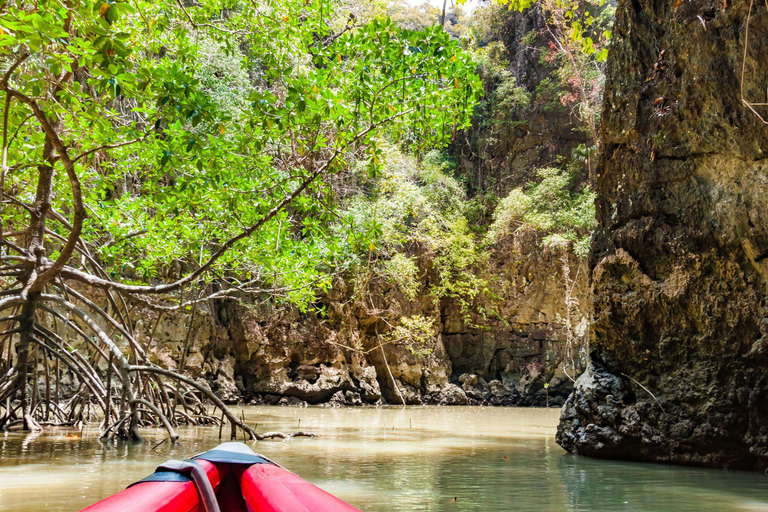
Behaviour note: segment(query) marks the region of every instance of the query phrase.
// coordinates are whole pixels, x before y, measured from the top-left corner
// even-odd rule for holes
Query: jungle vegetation
[[[523,223],[581,247],[590,229],[591,195],[564,170],[541,170],[540,180],[502,200],[490,226],[492,207],[469,197],[444,148],[471,123],[478,101],[493,102],[491,117],[525,106],[530,99],[498,61],[498,47],[484,45],[466,16],[457,10],[444,30],[433,11],[382,2],[259,0],[0,1],[0,89],[3,103],[0,175],[0,286],[0,428],[16,424],[28,430],[84,420],[85,403],[98,407],[104,436],[138,440],[141,425],[162,423],[174,440],[176,425],[227,421],[254,439],[285,434],[258,434],[229,410],[210,390],[173,370],[151,363],[134,330],[133,308],[138,305],[169,313],[213,299],[248,295],[289,302],[306,311],[339,273],[352,272],[361,282],[373,275],[396,284],[407,298],[415,296],[419,272],[411,250],[415,244],[432,255],[439,277],[431,292],[469,304],[485,285],[472,271],[487,255],[490,245]],[[560,86],[593,132],[598,75],[571,80],[581,67],[600,70],[605,36],[597,43],[574,21],[591,16],[590,9],[570,6],[559,12],[561,45],[552,50],[564,69]],[[54,382],[66,368],[81,384],[77,394],[63,401]],[[418,340],[431,328],[429,319],[412,319],[399,326]],[[490,96],[479,76],[493,69],[497,83]],[[206,406],[211,402],[222,411],[221,419]]]

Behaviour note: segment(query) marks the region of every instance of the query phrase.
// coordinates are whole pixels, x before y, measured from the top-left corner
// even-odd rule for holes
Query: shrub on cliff
[[[545,168],[538,171],[539,182],[529,184],[527,188],[516,188],[500,201],[493,215],[493,220],[485,239],[491,243],[497,242],[520,229],[533,229],[541,232],[543,236],[543,244],[550,247],[571,246],[576,254],[583,256],[588,252],[591,232],[596,226],[594,201],[596,195],[588,185],[573,186],[574,175],[567,170],[555,168]]]
[[[357,185],[367,192],[351,196],[342,218],[351,233],[370,233],[369,237],[347,238],[349,258],[357,260],[358,277],[356,282],[366,284],[374,277],[397,286],[406,298],[413,301],[420,289],[432,295],[434,299],[451,298],[466,306],[485,286],[485,281],[477,275],[475,269],[488,255],[478,247],[467,221],[467,210],[469,206],[463,187],[449,172],[450,164],[437,152],[429,153],[420,163],[416,157],[407,155],[392,145],[381,145],[383,167],[373,179],[360,167]],[[431,279],[424,279],[428,271],[434,272]],[[419,256],[426,258],[419,268]],[[359,241],[364,241],[369,245],[361,246]],[[423,281],[430,281],[424,289]],[[359,293],[367,293],[360,288]]]

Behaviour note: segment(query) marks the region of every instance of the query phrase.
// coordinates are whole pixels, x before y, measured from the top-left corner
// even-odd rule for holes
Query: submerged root
[[[256,440],[274,439],[276,438],[289,440],[295,437],[314,437],[314,434],[302,431],[298,431],[293,433],[287,434],[280,432],[267,432],[263,434],[256,434]]]
[[[230,409],[206,385],[176,371],[150,364],[142,347],[123,324],[102,308],[62,284],[59,289],[64,295],[38,294],[31,302],[0,300],[0,311],[21,304],[23,314],[0,317],[0,331],[13,331],[9,343],[16,337],[15,358],[9,348],[6,355],[0,352],[0,429],[19,428],[37,433],[48,425],[77,426],[100,419],[101,439],[141,440],[139,428],[161,426],[166,432],[170,441],[175,444],[180,437],[174,428],[184,425],[222,425],[225,421],[231,425],[230,436],[234,441],[240,431],[247,440],[282,439],[313,436],[305,432],[286,433],[278,432],[258,433]],[[66,369],[78,384],[77,391],[66,399],[60,397],[61,369]],[[209,409],[210,403],[222,413],[220,419]],[[104,325],[111,326],[112,335],[104,329]],[[117,316],[124,317],[128,311],[123,311]]]

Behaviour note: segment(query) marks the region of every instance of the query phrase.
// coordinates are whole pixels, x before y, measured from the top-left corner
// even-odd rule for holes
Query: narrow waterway
[[[359,508],[367,512],[418,511],[634,511],[662,512],[669,511],[768,511],[768,477],[761,474],[594,460],[567,454],[554,443],[558,409],[451,407],[344,409],[265,407],[246,407],[244,412],[251,423],[258,423],[258,431],[303,429],[317,434],[317,438],[256,442],[254,449]],[[146,431],[148,442],[141,444],[100,444],[95,431],[50,431],[38,436],[0,432],[0,511],[75,511],[113,493],[153,471],[155,465],[170,458],[180,459],[211,448],[219,443],[217,428],[180,429],[181,441],[175,448],[165,443],[152,449],[163,437],[163,431]]]

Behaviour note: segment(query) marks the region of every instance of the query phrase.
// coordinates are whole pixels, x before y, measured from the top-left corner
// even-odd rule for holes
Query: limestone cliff
[[[507,75],[499,72],[492,64],[479,70],[484,81],[485,95],[475,112],[472,127],[458,134],[452,148],[460,172],[466,176],[470,193],[479,194],[490,191],[500,196],[506,195],[510,190],[536,180],[536,170],[571,158],[572,150],[581,144],[591,145],[589,136],[572,112],[561,104],[559,99],[565,92],[554,75],[557,67],[541,59],[548,52],[550,36],[545,33],[546,16],[538,4],[522,12],[510,10],[503,6],[486,6],[487,16],[491,18],[480,43],[487,48],[495,45],[494,51],[489,51],[490,59],[506,69]]]
[[[540,232],[522,229],[491,246],[487,264],[474,270],[489,286],[471,305],[431,295],[431,285],[437,281],[429,255],[416,251],[411,255],[419,259],[420,289],[415,300],[409,300],[392,284],[375,280],[368,284],[367,301],[352,301],[352,277],[338,277],[327,295],[318,298],[326,314],[302,313],[294,308],[221,301],[199,308],[194,319],[188,312],[163,319],[154,338],[165,364],[174,365],[184,360],[185,371],[196,373],[230,401],[257,401],[269,403],[421,403],[519,405],[561,405],[572,389],[573,381],[587,364],[584,350],[589,307],[586,262],[567,251],[542,248]],[[458,135],[453,149],[459,163],[459,172],[468,175],[469,195],[489,192],[503,194],[536,178],[536,168],[552,164],[588,138],[577,122],[553,95],[542,92],[540,86],[554,71],[539,59],[548,42],[542,32],[546,20],[538,7],[522,13],[494,7],[497,24],[487,35],[503,49],[498,62],[509,85],[529,101],[512,112],[501,112],[505,103],[492,101],[478,111],[474,129]],[[406,344],[380,341],[400,319],[416,315],[434,320],[436,328],[425,355],[414,354]],[[484,76],[489,97],[502,85],[497,76]]]
[[[765,5],[744,0],[667,2],[620,0],[609,59],[602,128],[603,154],[593,183],[598,195],[598,230],[593,240],[590,262],[594,307],[590,371],[582,376],[564,408],[556,440],[568,451],[585,455],[731,468],[764,469],[768,466],[768,263],[768,126],[741,101],[764,103],[767,84],[768,18]],[[755,112],[766,116],[766,108],[758,105]]]
[[[354,405],[384,403],[434,404],[561,405],[572,389],[572,380],[582,372],[586,361],[583,343],[588,318],[587,283],[584,264],[569,254],[541,250],[536,233],[522,232],[498,245],[488,269],[494,299],[474,304],[468,315],[453,301],[436,301],[428,292],[426,280],[418,297],[410,302],[395,286],[382,282],[371,282],[372,306],[363,307],[350,301],[349,284],[337,277],[331,291],[322,299],[327,314],[303,313],[290,306],[276,309],[271,303],[253,304],[232,300],[211,302],[192,312],[180,312],[158,318],[156,313],[145,311],[136,327],[142,343],[150,343],[151,351],[162,365],[183,370],[207,382],[226,401],[293,404],[324,403]],[[399,318],[417,314],[436,318],[436,329],[425,354],[415,354],[402,342],[379,343]],[[493,315],[479,313],[494,308]]]
[[[329,292],[317,298],[318,312],[301,312],[294,307],[255,302],[254,298],[212,300],[191,310],[159,315],[136,304],[134,332],[161,366],[180,369],[206,383],[227,402],[346,404],[405,403],[519,405],[562,405],[586,364],[585,341],[589,313],[586,262],[564,249],[543,248],[542,233],[520,228],[488,248],[488,260],[473,270],[487,286],[470,304],[431,294],[438,279],[430,255],[416,249],[409,255],[419,260],[419,293],[410,301],[394,284],[375,279],[368,283],[365,301],[353,299],[353,276],[338,276]],[[522,13],[495,7],[499,25],[488,35],[504,49],[497,65],[522,98],[532,98],[513,112],[502,112],[505,102],[494,103],[491,110],[479,111],[473,130],[459,134],[454,147],[461,172],[470,176],[469,194],[490,192],[502,195],[535,179],[537,169],[569,156],[573,147],[588,140],[578,123],[554,96],[536,90],[554,71],[540,60],[540,52],[548,45],[542,33],[546,19],[538,8]],[[421,316],[434,321],[435,329],[421,355],[397,340],[383,340],[400,319]],[[485,76],[489,95],[502,85],[495,77]]]

